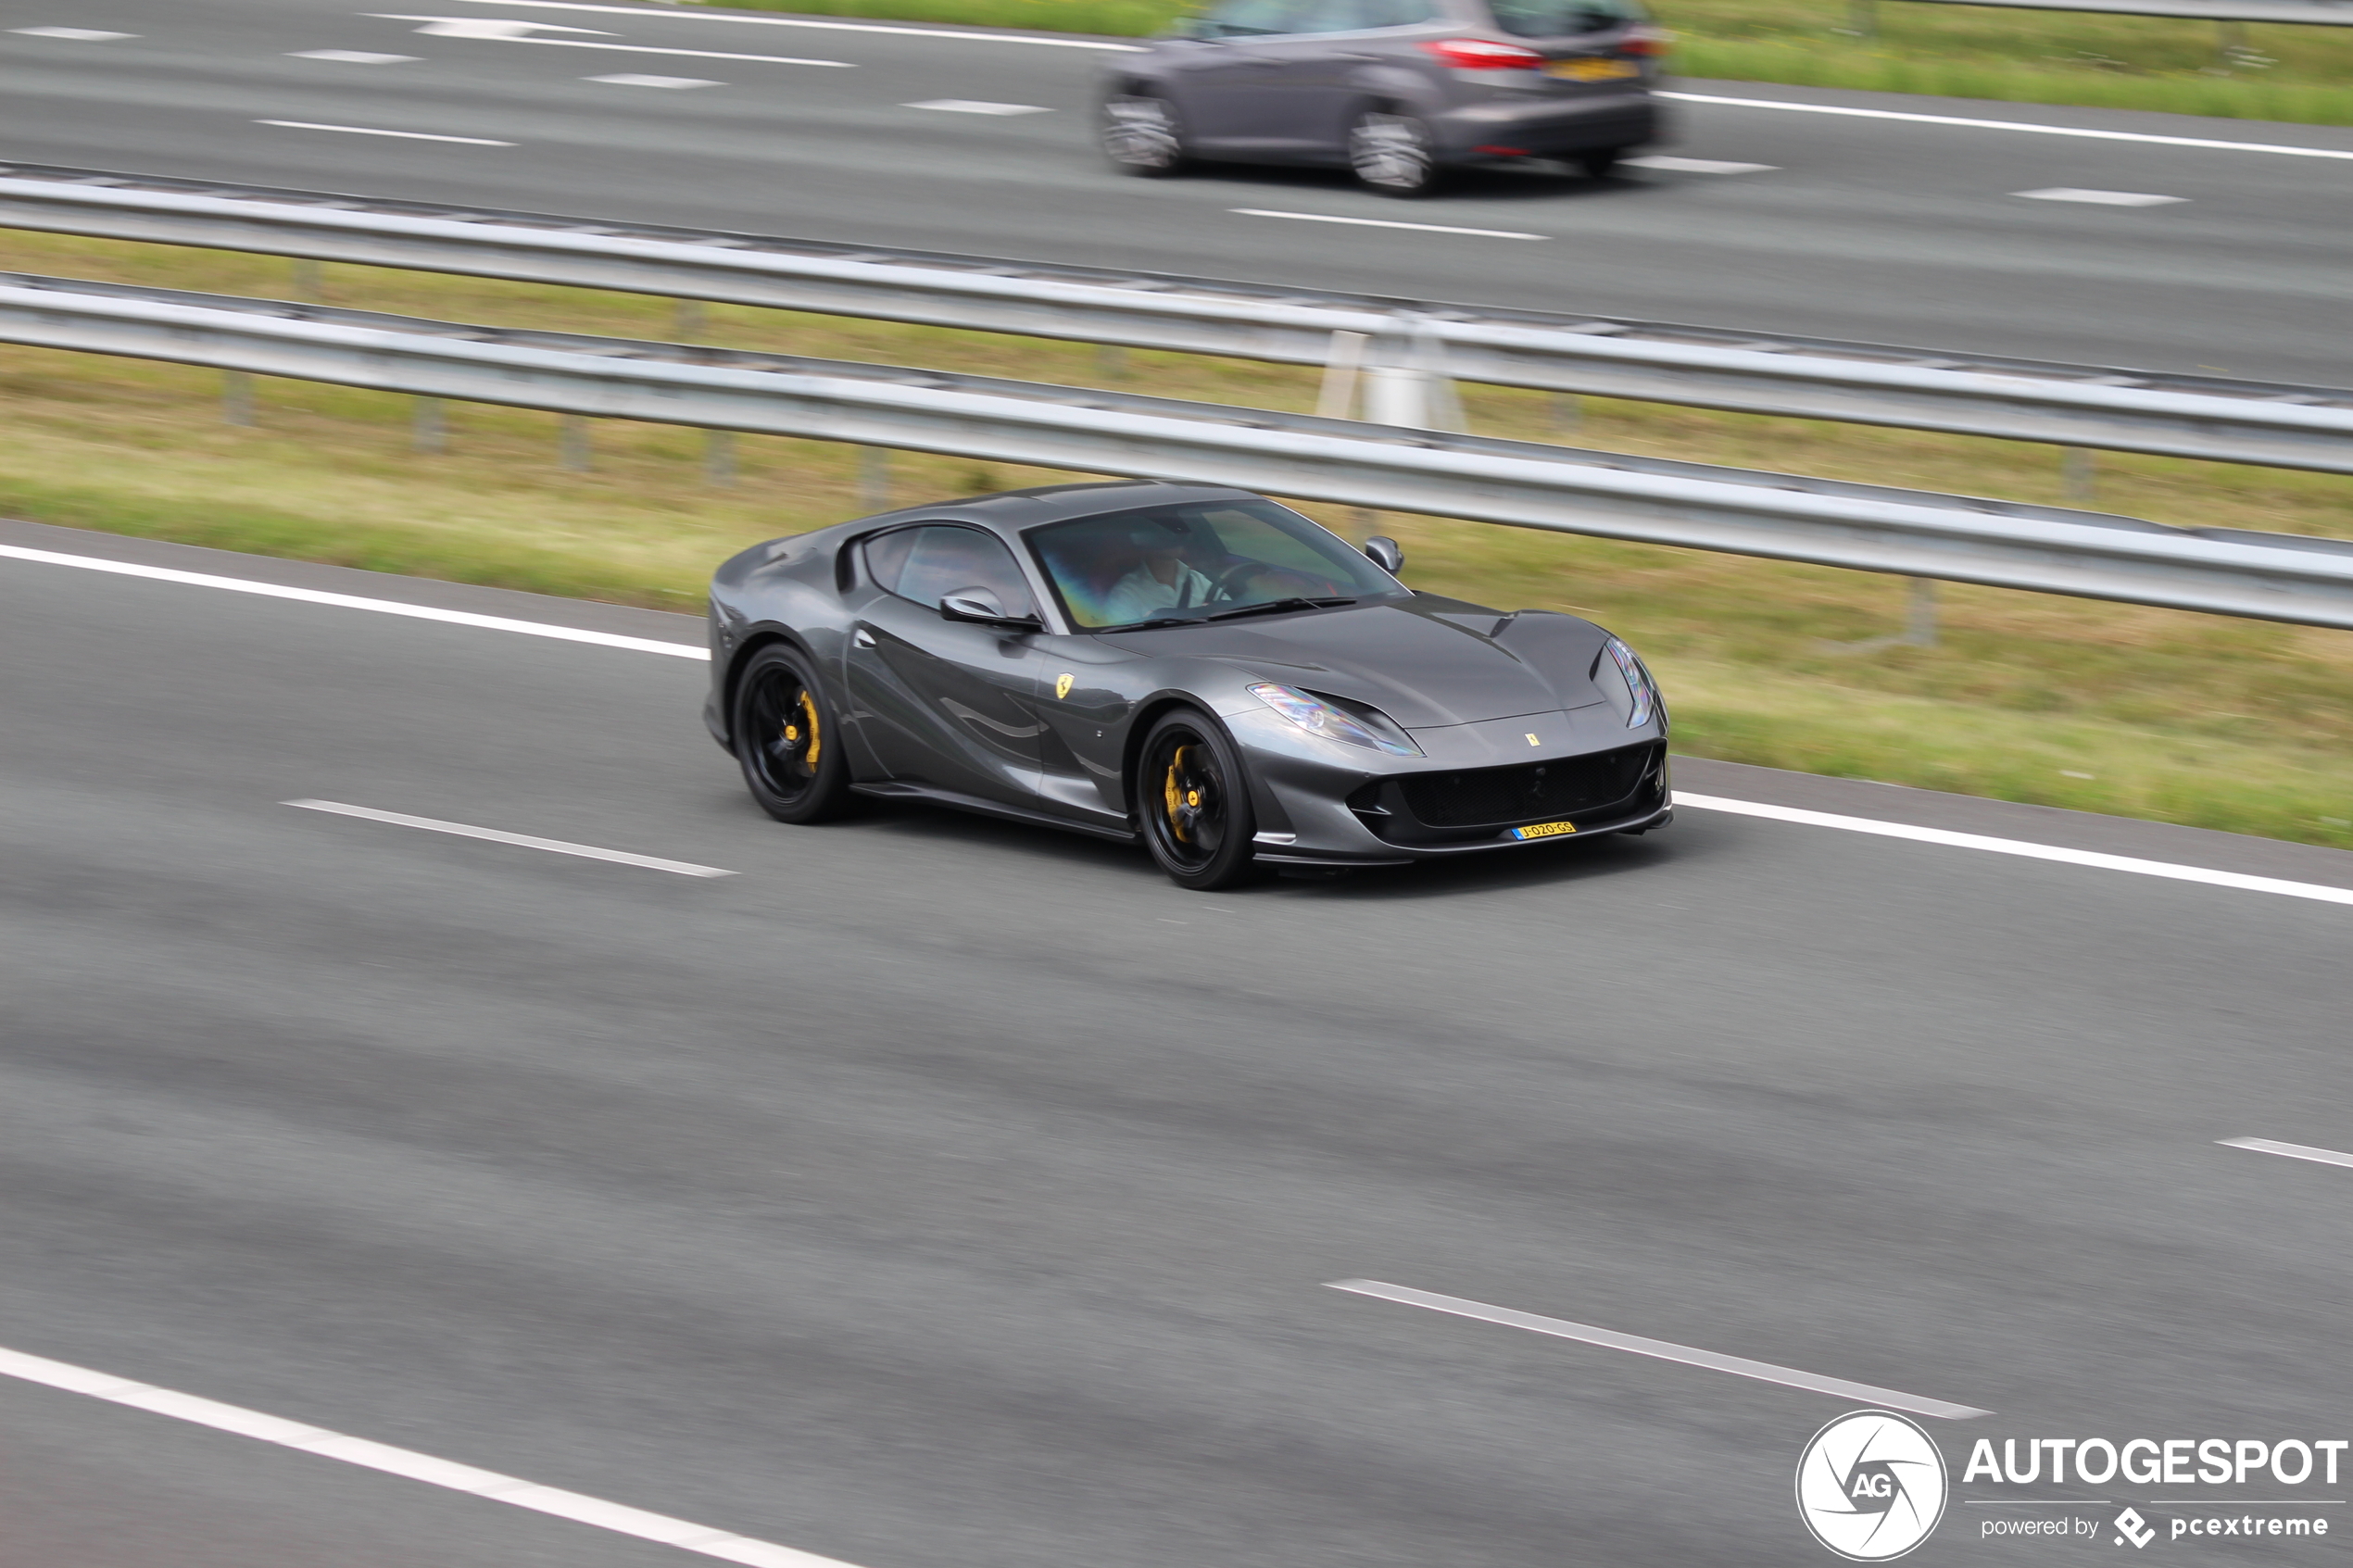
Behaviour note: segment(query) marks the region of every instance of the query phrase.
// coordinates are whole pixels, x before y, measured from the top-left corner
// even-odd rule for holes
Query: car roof
[[[982,525],[1010,539],[1029,529],[1042,524],[1153,506],[1202,501],[1259,498],[1255,493],[1232,487],[1144,481],[1109,481],[1041,486],[903,509],[886,516],[863,520],[867,526],[891,526],[929,521],[967,522]]]

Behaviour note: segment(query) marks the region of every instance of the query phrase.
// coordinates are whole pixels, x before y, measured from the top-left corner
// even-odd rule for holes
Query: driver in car
[[[1116,625],[1144,621],[1162,608],[1189,609],[1208,604],[1214,589],[1210,579],[1186,563],[1182,557],[1183,537],[1163,523],[1146,521],[1131,530],[1130,542],[1140,554],[1139,563],[1118,581],[1104,598],[1107,623]]]

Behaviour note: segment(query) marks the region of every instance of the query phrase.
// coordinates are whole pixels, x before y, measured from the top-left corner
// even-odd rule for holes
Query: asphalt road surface
[[[1127,267],[2196,372],[2341,383],[2353,289],[2342,241],[2353,220],[2353,130],[1715,83],[1680,84],[1705,94],[2317,149],[2319,157],[1684,102],[1671,157],[1763,169],[1730,173],[1650,169],[1602,188],[1557,179],[1491,176],[1429,204],[1385,201],[1327,173],[1229,169],[1161,182],[1119,178],[1090,151],[1089,104],[1103,42],[803,26],[634,7],[434,0],[389,13],[323,0],[0,0],[0,157],[1114,267]],[[1239,210],[1494,230],[1488,235],[1358,228]],[[2025,196],[2052,190],[2153,200],[2150,206]]]
[[[759,817],[698,724],[696,661],[0,558],[0,1345],[877,1568],[1264,1568],[1818,1563],[1789,1497],[1800,1444],[1856,1401],[1327,1289],[1361,1276],[1993,1411],[1933,1426],[1956,1466],[1974,1436],[2347,1436],[2353,1367],[2342,1353],[2353,1171],[2217,1146],[2227,1136],[2353,1148],[2344,983],[2353,907],[1698,810],[1651,838],[1548,847],[1486,862],[1206,897],[1172,889],[1139,850],[915,809],[798,830]],[[667,1549],[0,1377],[0,1562],[10,1568],[506,1568],[685,1562]],[[2353,855],[1850,783],[1685,763],[1683,788],[2353,888]],[[688,619],[6,524],[0,541],[692,645]],[[316,798],[734,871],[705,879],[290,808]],[[2077,1561],[2109,1544],[1978,1544],[1980,1509],[1959,1501],[1919,1561]],[[2264,1544],[2266,1561],[2336,1561],[2336,1543]]]

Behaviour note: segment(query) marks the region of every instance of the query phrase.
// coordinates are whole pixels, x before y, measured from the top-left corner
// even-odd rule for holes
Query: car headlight
[[[1381,716],[1367,713],[1363,716],[1345,710],[1335,702],[1281,684],[1260,682],[1246,687],[1249,693],[1302,729],[1322,737],[1400,756],[1417,756],[1421,754],[1403,731]]]
[[[1607,637],[1602,656],[1597,656],[1592,673],[1625,717],[1627,728],[1642,727],[1656,714],[1663,729],[1666,722],[1665,705],[1653,676],[1628,645],[1614,635]],[[1613,689],[1604,676],[1604,657],[1613,665],[1623,685],[1623,692]]]

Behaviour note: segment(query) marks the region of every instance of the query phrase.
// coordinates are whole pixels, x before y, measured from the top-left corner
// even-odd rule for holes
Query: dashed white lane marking
[[[698,22],[720,22],[953,39],[960,41],[1114,52],[1144,52],[1146,45],[1066,36],[1002,34],[960,29],[929,28],[866,22],[751,15],[735,12],[656,11],[645,6],[586,3],[583,0],[468,0],[472,3],[497,5],[511,8],[535,8],[661,18],[664,21],[685,18]]]
[[[712,80],[629,73],[620,73],[583,78],[586,82],[626,86],[678,90],[695,89],[725,84]]]
[[[597,31],[556,27],[548,24],[472,18],[444,18],[371,13],[375,19],[417,21],[424,24],[414,31],[428,35],[561,47],[759,63],[771,63],[836,69],[856,69],[852,62],[829,59],[753,55],[728,52],[598,42],[585,39],[534,36],[535,30],[577,32]]]
[[[2288,1158],[2345,1167],[2353,1168],[2353,1154],[2260,1138],[2231,1138],[2218,1141],[2221,1145]]]
[[[2010,193],[2015,196],[2025,199],[2133,207],[2150,207],[2185,202],[2188,198],[2155,194],[2078,188],[2057,187]]]
[[[1675,791],[1675,805],[1783,822],[2211,885],[2353,906],[2353,890],[1983,835]]]
[[[1726,107],[1793,112],[2130,143],[2353,161],[2353,151],[2279,144],[2259,144],[2023,122],[2015,122],[1839,106],[1740,98],[1666,90],[1654,94],[1661,98]]]
[[[1273,209],[1228,209],[1239,215],[1438,233],[1530,241],[1541,241],[1550,237],[1537,233],[1327,215]]]
[[[75,555],[0,544],[0,558],[325,606],[705,661],[711,657],[706,647],[379,599]]]
[[[954,99],[942,99],[910,103],[901,107],[935,111],[990,116],[1019,116],[1051,111],[1046,107]]]
[[[412,828],[701,878],[725,877],[739,874],[731,871],[444,821],[317,799],[296,799],[280,802],[286,806]]]
[[[1623,159],[1624,166],[1676,172],[1723,175],[1772,171],[1778,167],[1758,163],[1702,159],[1666,155],[1648,155]]]
[[[8,30],[17,34],[69,41],[96,42],[118,41],[135,38],[140,35],[125,32],[61,26],[33,26]]]
[[[415,63],[420,57],[406,55],[338,49],[320,49],[291,53],[289,57],[303,58],[333,62],[370,65],[386,65],[399,63]]]
[[[0,1348],[0,1374],[441,1487],[753,1568],[849,1568],[835,1560],[662,1515],[198,1397]]]
[[[1971,1419],[1994,1412],[1884,1388],[1582,1324],[1370,1280],[1327,1281],[1328,1287],[1491,1323],[1819,1393],[1948,1420]]]
[[[513,142],[494,139],[312,122],[301,122],[279,119],[258,119],[254,123],[275,127],[456,144],[507,147],[516,145]]]

